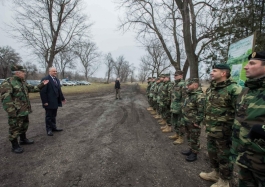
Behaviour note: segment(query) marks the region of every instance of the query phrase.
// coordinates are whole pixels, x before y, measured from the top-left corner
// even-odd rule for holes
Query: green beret
[[[11,71],[25,71],[27,70],[22,67],[24,66],[19,65],[12,65],[11,67]]]
[[[215,64],[217,65],[213,65],[212,69],[226,69],[231,70],[229,66],[230,65],[224,64]]]
[[[248,60],[253,59],[261,60],[265,60],[265,51],[262,51],[258,52],[254,52],[248,56]]]
[[[156,79],[156,77],[152,77],[152,79]]]
[[[183,71],[179,70],[176,70],[175,75],[174,73],[175,76],[179,75],[183,75]]]
[[[170,77],[170,74],[164,74],[165,77]]]
[[[160,77],[165,78],[165,75],[164,74],[159,74],[161,75],[158,77],[162,78]]]
[[[191,78],[187,80],[187,85],[189,85],[193,83],[198,83],[199,85],[199,79],[197,78]]]
[[[152,77],[148,77],[148,79],[152,79]]]

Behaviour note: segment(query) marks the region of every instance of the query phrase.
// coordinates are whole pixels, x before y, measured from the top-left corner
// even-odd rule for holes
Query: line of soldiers
[[[164,74],[157,78],[152,76],[148,78],[147,96],[150,107],[147,108],[161,126],[162,133],[167,133],[175,131],[174,135],[169,137],[175,145],[183,143],[185,133],[188,141],[189,149],[180,152],[186,156],[186,161],[192,162],[197,160],[197,155],[200,149],[200,143],[199,139],[202,125],[204,125],[207,133],[207,149],[211,168],[214,169],[210,172],[202,172],[198,175],[203,179],[215,182],[211,187],[230,187],[229,182],[233,175],[233,164],[237,165],[239,169],[239,187],[246,187],[253,186],[265,187],[265,86],[265,51],[260,52],[253,52],[248,58],[249,61],[245,67],[247,80],[244,89],[229,77],[231,70],[229,66],[225,64],[218,64],[213,67],[211,74],[211,84],[204,95],[198,78],[191,78],[186,81],[183,80],[183,72],[179,70],[175,72],[174,76],[175,82],[170,82],[170,74]]]

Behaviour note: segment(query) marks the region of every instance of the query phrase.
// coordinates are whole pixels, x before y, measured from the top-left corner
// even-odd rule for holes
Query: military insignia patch
[[[252,58],[255,58],[256,54],[256,52],[253,52],[252,54]]]

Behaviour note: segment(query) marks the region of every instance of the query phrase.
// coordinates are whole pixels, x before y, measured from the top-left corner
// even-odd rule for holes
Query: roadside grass
[[[92,83],[91,85],[87,85],[69,86],[64,86],[61,88],[64,95],[82,94],[87,93],[93,93],[98,92],[102,90],[106,90],[113,89],[114,85],[114,83],[105,84],[103,83]],[[40,98],[40,94],[38,93],[30,93],[29,96],[30,99]]]
[[[147,85],[147,83],[143,83],[142,85],[142,83],[138,83],[140,90],[140,91],[142,94],[146,93]]]

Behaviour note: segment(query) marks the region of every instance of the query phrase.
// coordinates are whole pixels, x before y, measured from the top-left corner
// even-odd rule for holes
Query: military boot
[[[12,147],[12,152],[17,153],[23,153],[23,148],[19,146],[17,139],[15,139],[11,141]]]
[[[160,127],[161,130],[163,130],[167,128],[169,126],[167,125]]]
[[[179,138],[173,142],[174,145],[181,144],[185,141],[184,140],[183,136],[179,136]]]
[[[160,119],[159,115],[157,114],[153,117],[156,119]]]
[[[33,144],[34,142],[35,141],[26,138],[26,133],[22,133],[20,136],[20,144],[23,145]]]
[[[164,133],[167,133],[172,132],[172,127],[167,125],[167,127],[161,131]]]
[[[166,123],[167,125],[166,120],[163,119],[159,124],[162,125],[166,125]]]
[[[181,154],[188,156],[192,153],[191,149],[183,151],[181,151]]]
[[[210,186],[213,187],[229,187],[230,185],[229,186],[229,181],[228,180],[224,180],[220,178],[217,180],[219,181]]]
[[[153,110],[149,112],[151,113],[149,114],[155,115],[157,113]]]
[[[197,153],[190,152],[192,153],[190,154],[186,157],[186,161],[191,162],[195,161],[196,159],[197,161]]]
[[[168,136],[169,139],[174,140],[178,139],[179,137],[179,136],[176,132],[174,135],[170,136]]]
[[[213,170],[213,171],[209,173],[201,172],[199,175],[201,178],[205,180],[217,182],[219,179],[219,173],[215,170]]]
[[[154,109],[152,107],[148,107],[147,109],[148,111],[152,111]]]

